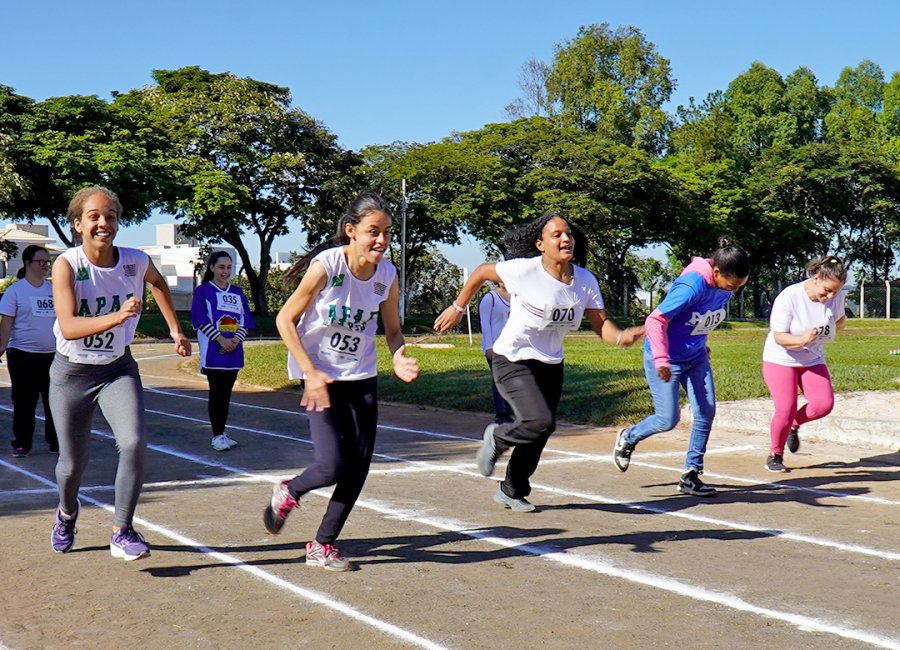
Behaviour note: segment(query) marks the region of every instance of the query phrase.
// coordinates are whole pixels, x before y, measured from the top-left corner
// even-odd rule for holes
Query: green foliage
[[[566,379],[559,411],[562,420],[608,426],[637,421],[652,412],[652,404],[641,364],[641,345],[623,349],[604,344],[594,335],[570,335],[566,340]],[[465,411],[491,412],[490,377],[477,339],[472,346],[464,335],[440,338],[456,347],[450,349],[408,348],[408,354],[417,358],[422,373],[414,384],[404,384],[394,377],[386,347],[379,342],[379,395],[384,400]],[[851,324],[828,349],[829,368],[837,391],[874,390],[894,390],[900,377],[895,358],[886,354],[896,343],[900,323],[881,320]],[[710,337],[711,357],[718,401],[726,401],[769,396],[760,372],[762,348],[768,329],[760,324],[739,324],[737,328],[715,331]],[[293,385],[285,376],[286,348],[279,344],[253,347],[242,375],[242,381],[272,388],[286,388]]]
[[[547,103],[567,123],[627,146],[633,146],[652,154],[659,153],[663,148],[665,134],[669,127],[669,117],[660,107],[669,99],[674,88],[669,61],[657,53],[656,49],[636,27],[622,27],[612,30],[607,23],[582,27],[576,37],[556,47],[555,55],[546,77]]]
[[[153,75],[157,85],[128,93],[117,99],[122,105],[147,113],[155,131],[163,135],[167,144],[161,163],[168,179],[163,190],[163,205],[182,220],[185,233],[202,241],[225,241],[236,250],[248,279],[250,298],[257,314],[265,314],[269,308],[264,294],[271,265],[271,247],[275,237],[288,234],[290,222],[336,215],[352,193],[355,182],[351,170],[357,159],[337,145],[335,136],[302,110],[290,107],[290,93],[286,88],[228,73],[214,74],[194,66],[173,70],[155,70]],[[255,265],[243,241],[248,234],[258,240],[261,253]]]

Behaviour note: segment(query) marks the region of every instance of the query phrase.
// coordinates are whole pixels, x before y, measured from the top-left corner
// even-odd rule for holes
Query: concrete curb
[[[804,439],[828,441],[857,446],[887,449],[893,451],[900,450],[900,392],[876,391],[836,394],[834,409],[830,415],[820,420],[804,425],[801,430],[801,435]],[[765,398],[718,403],[713,428],[722,428],[768,435],[773,409],[772,401]],[[686,404],[681,411],[682,422],[689,423],[693,420],[690,405]]]

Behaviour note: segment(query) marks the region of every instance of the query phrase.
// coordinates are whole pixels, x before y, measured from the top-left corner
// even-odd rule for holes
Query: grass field
[[[612,425],[639,419],[650,412],[651,402],[641,364],[641,345],[627,350],[603,344],[595,335],[571,334],[566,340],[566,382],[560,409],[561,418],[573,422]],[[489,412],[491,408],[489,372],[477,336],[471,347],[466,336],[408,338],[413,345],[416,341],[451,343],[456,347],[445,349],[409,347],[408,354],[417,358],[421,369],[420,379],[407,386],[393,376],[386,347],[379,341],[380,396],[383,400],[458,410]],[[854,320],[839,336],[838,341],[828,347],[828,360],[836,390],[840,392],[863,390],[900,390],[900,356],[888,355],[889,349],[900,348],[900,321]],[[710,340],[718,400],[722,401],[768,396],[761,376],[761,353],[767,331],[761,324],[739,323],[712,333]],[[287,380],[285,372],[286,348],[278,342],[253,347],[239,381],[244,383],[275,388],[284,388],[297,384]]]

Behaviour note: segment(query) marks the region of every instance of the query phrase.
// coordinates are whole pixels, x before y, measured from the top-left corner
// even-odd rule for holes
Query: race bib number
[[[353,370],[358,366],[362,358],[364,342],[362,334],[336,326],[329,326],[325,331],[319,347],[318,356],[329,363],[334,367],[344,370]]]
[[[217,308],[219,311],[237,314],[242,314],[242,303],[239,295],[231,293],[225,293],[219,292],[217,295]]]
[[[546,305],[544,308],[544,313],[538,330],[569,330],[576,329],[580,323],[580,319],[576,320],[576,307],[573,305]]]
[[[31,297],[31,305],[32,315],[36,317],[43,317],[47,318],[51,317],[55,317],[54,305],[52,296],[47,296],[45,297]]]
[[[825,343],[834,341],[836,336],[836,327],[833,319],[829,319],[827,323],[823,325],[815,327],[816,333],[816,342]]]
[[[720,309],[715,311],[710,310],[704,314],[694,313],[691,320],[687,323],[695,325],[690,335],[706,335],[713,331],[719,324],[725,320],[726,313],[724,309]]]
[[[70,349],[69,360],[74,363],[93,365],[106,365],[119,358],[124,354],[125,345],[124,341],[125,337],[123,328],[119,326],[106,331],[76,340],[70,342]]]

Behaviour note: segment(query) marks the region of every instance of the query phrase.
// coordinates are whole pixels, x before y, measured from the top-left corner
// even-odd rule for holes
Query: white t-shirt
[[[784,289],[776,298],[773,304],[770,316],[770,331],[766,339],[763,354],[763,361],[794,367],[807,367],[825,363],[824,347],[826,343],[834,340],[836,333],[836,323],[844,314],[845,291],[841,291],[824,303],[815,302],[809,298],[804,287],[804,281],[792,285]],[[776,332],[800,336],[815,328],[819,330],[818,338],[803,348],[788,349],[775,342],[774,336]]]
[[[346,260],[345,247],[339,246],[320,252],[310,263],[320,262],[325,268],[327,278],[325,286],[300,318],[297,328],[303,346],[316,368],[339,380],[357,380],[377,376],[377,359],[374,342],[381,303],[386,299],[396,276],[396,269],[387,259],[382,259],[371,278],[364,280],[357,279],[351,272]],[[303,373],[294,358],[288,354],[288,374],[291,379],[303,379]]]
[[[530,359],[552,364],[561,363],[563,359],[562,342],[566,332],[579,328],[585,309],[604,309],[604,304],[598,282],[592,273],[573,264],[574,278],[571,284],[564,284],[550,275],[543,267],[541,256],[529,258],[519,258],[496,263],[496,270],[511,296],[509,319],[493,346],[494,352],[514,361]]]
[[[116,247],[119,258],[113,267],[99,267],[92,264],[80,246],[66,250],[60,257],[70,265],[73,273],[76,310],[75,315],[79,317],[95,317],[118,311],[128,298],[135,297],[142,300],[145,284],[144,278],[150,263],[149,256],[144,252],[133,248]],[[123,355],[125,347],[131,343],[139,321],[139,317],[128,318],[123,324],[100,333],[71,341],[64,338],[57,322],[53,324],[56,341],[56,350],[72,362],[93,365],[105,365],[114,361]]]
[[[53,329],[56,315],[53,307],[52,286],[50,282],[45,280],[39,287],[35,287],[26,280],[22,279],[10,285],[0,300],[0,315],[14,318],[7,347],[31,353],[52,353],[56,350]]]
[[[494,343],[508,320],[510,312],[510,304],[503,299],[496,290],[492,290],[483,296],[479,303],[479,316],[482,333],[482,348],[485,353],[493,348]]]

